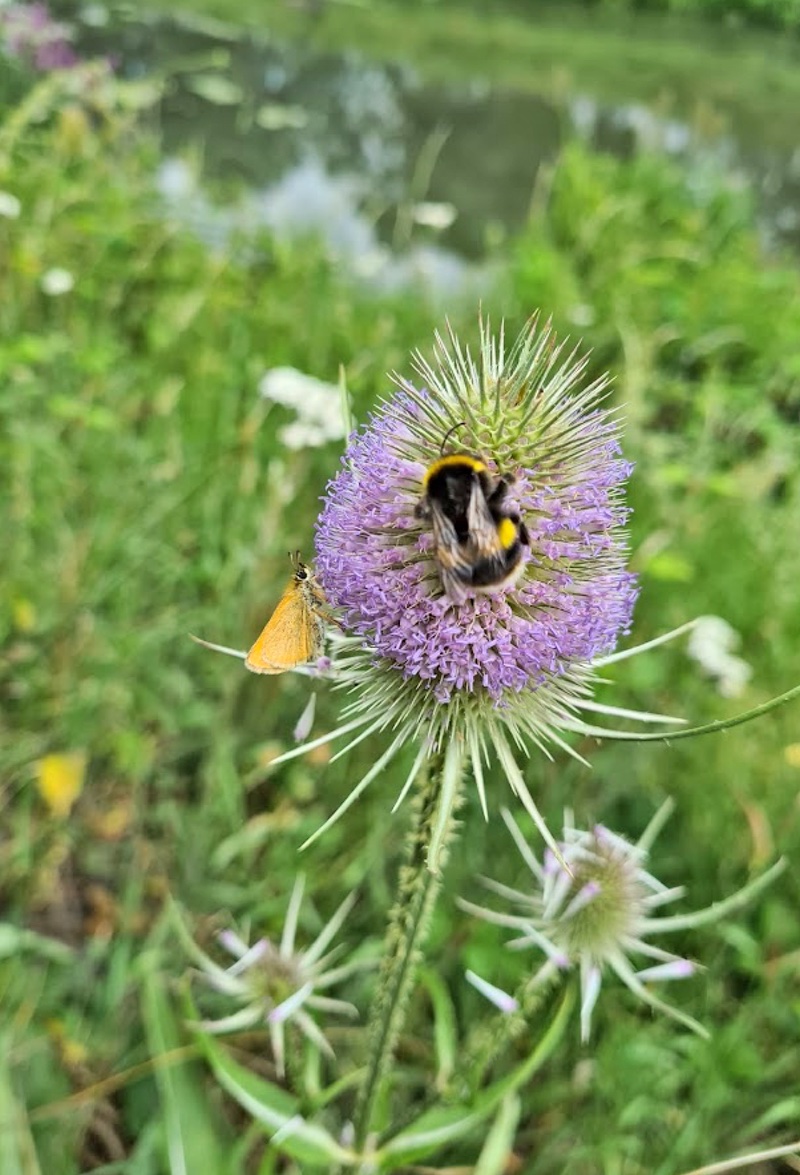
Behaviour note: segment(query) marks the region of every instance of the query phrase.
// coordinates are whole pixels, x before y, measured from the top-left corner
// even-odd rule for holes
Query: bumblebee
[[[523,569],[523,548],[530,543],[527,529],[519,514],[505,506],[510,479],[502,477],[493,478],[483,460],[467,451],[441,455],[426,471],[422,484],[423,494],[415,509],[416,516],[430,523],[434,538],[434,554],[446,596],[456,603],[461,603],[472,594],[491,594],[513,583]]]

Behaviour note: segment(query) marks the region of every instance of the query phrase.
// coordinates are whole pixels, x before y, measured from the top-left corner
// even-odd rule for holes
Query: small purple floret
[[[696,967],[688,960],[679,958],[666,963],[661,964],[639,971],[636,976],[639,980],[651,982],[656,981],[678,980],[692,977],[696,972]]]

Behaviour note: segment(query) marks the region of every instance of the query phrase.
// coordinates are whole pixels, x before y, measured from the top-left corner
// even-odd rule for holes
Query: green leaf
[[[436,1087],[442,1089],[454,1071],[456,1061],[457,1039],[456,1014],[447,986],[437,973],[425,967],[419,972],[419,981],[428,993],[433,1007],[435,1048],[438,1064],[436,1079]]]
[[[695,576],[695,569],[691,562],[683,556],[674,552],[662,551],[655,555],[646,562],[644,570],[648,575],[663,582],[680,583],[687,583],[692,582]]]
[[[561,1038],[574,1003],[574,990],[570,986],[566,991],[559,1008],[546,1032],[530,1056],[505,1077],[481,1092],[471,1107],[436,1107],[426,1112],[379,1149],[375,1160],[381,1170],[392,1170],[433,1154],[441,1147],[452,1141],[460,1140],[484,1121],[506,1097],[511,1096],[528,1081],[550,1055]]]
[[[352,1165],[356,1155],[341,1147],[325,1129],[304,1119],[299,1112],[299,1101],[283,1089],[264,1079],[235,1062],[211,1036],[198,1032],[196,1036],[197,1042],[205,1055],[220,1086],[255,1119],[267,1127],[275,1147],[302,1163],[327,1169],[334,1163]]]
[[[289,105],[274,103],[269,103],[261,106],[256,113],[255,120],[257,125],[266,130],[295,129],[301,129],[307,125],[309,120],[309,114],[303,107],[296,105]]]
[[[480,1126],[491,1109],[483,1107],[472,1111],[461,1107],[443,1108],[439,1107],[427,1112],[394,1138],[384,1147],[380,1149],[376,1157],[379,1170],[392,1171],[432,1155],[448,1143],[460,1140]]]
[[[209,103],[222,106],[236,105],[240,104],[244,96],[242,89],[238,84],[220,74],[209,73],[195,75],[187,78],[185,84],[188,89]]]
[[[515,1135],[520,1116],[521,1104],[517,1093],[506,1095],[501,1103],[499,1111],[491,1128],[472,1175],[502,1175],[507,1169],[508,1160],[512,1152]]]
[[[10,1052],[10,1041],[7,1035],[0,1038],[0,1172],[4,1175],[42,1175],[26,1114],[14,1091],[7,1059]]]
[[[358,1087],[363,1079],[366,1072],[366,1066],[350,1071],[331,1084],[323,1088],[311,1100],[314,1108],[321,1108],[336,1100],[344,1092],[349,1089]]]
[[[30,951],[49,961],[66,963],[74,961],[75,953],[69,946],[57,940],[40,935],[35,932],[13,926],[3,922],[0,926],[0,959],[16,957],[23,951]]]
[[[150,1052],[155,1061],[155,1075],[163,1113],[171,1175],[193,1175],[197,1172],[210,1171],[223,1175],[228,1168],[226,1161],[228,1147],[221,1136],[221,1127],[216,1131],[211,1106],[203,1088],[203,1069],[196,1061],[182,1060],[178,1063],[169,1055],[182,1047],[181,1031],[167,997],[163,977],[151,966],[144,976],[142,1004],[145,1029]]]

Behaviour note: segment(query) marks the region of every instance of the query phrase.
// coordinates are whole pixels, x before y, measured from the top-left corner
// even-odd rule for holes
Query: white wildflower
[[[0,190],[0,216],[9,219],[17,219],[21,212],[21,203],[19,199],[9,192]]]
[[[412,211],[413,220],[418,224],[438,231],[442,231],[450,227],[456,219],[458,214],[457,210],[453,204],[445,202],[438,202],[424,201],[413,204]]]
[[[338,386],[321,381],[292,368],[276,368],[266,372],[259,385],[259,393],[264,398],[293,410],[297,419],[279,429],[278,435],[281,442],[288,448],[295,450],[320,446],[331,440],[340,439],[346,435],[346,427],[342,410],[342,393]]]
[[[723,617],[708,615],[696,619],[688,644],[688,655],[696,661],[708,676],[715,678],[719,692],[723,697],[735,697],[742,694],[752,674],[752,668],[746,661],[733,653],[742,640],[739,634]]]
[[[75,280],[72,274],[66,269],[55,267],[46,271],[42,276],[40,282],[42,291],[48,296],[57,297],[71,292],[75,284]]]

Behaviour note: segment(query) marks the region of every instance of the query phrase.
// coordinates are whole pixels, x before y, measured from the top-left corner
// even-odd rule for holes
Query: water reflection
[[[489,273],[488,263],[470,264],[457,254],[433,243],[412,240],[404,250],[394,250],[378,236],[377,225],[359,210],[359,183],[353,176],[331,176],[319,159],[311,156],[286,172],[277,183],[260,190],[252,190],[234,202],[216,205],[199,182],[197,173],[186,161],[176,156],[165,159],[158,173],[158,184],[169,210],[185,222],[212,247],[224,247],[233,234],[246,235],[267,227],[279,235],[315,234],[324,238],[333,254],[372,287],[387,292],[412,284],[421,285],[444,297],[479,289]]]
[[[368,279],[388,288],[420,274],[445,293],[462,286],[493,240],[524,226],[542,167],[553,162],[566,136],[578,135],[591,145],[625,157],[644,148],[674,155],[686,163],[690,182],[701,185],[724,174],[732,184],[755,183],[766,238],[800,246],[800,147],[788,154],[743,143],[716,127],[701,131],[640,104],[602,105],[591,94],[572,93],[559,103],[534,93],[506,90],[473,81],[447,85],[426,83],[408,68],[365,61],[352,54],[331,54],[244,37],[237,39],[161,21],[83,28],[81,50],[116,54],[123,74],[136,77],[158,69],[170,77],[158,114],[167,159],[160,175],[165,196],[213,243],[235,229],[266,226],[280,233],[312,232],[323,235],[334,251]],[[204,173],[246,188],[222,208],[214,206],[174,155],[201,141]]]

